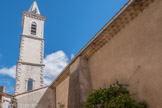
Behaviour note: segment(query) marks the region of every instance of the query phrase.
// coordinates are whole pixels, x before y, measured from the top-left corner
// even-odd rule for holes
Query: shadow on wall
[[[54,108],[55,104],[55,90],[50,88],[48,88],[40,100],[35,108]]]

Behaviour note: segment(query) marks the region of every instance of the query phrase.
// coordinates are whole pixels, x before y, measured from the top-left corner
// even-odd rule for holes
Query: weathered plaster
[[[162,77],[162,51],[160,50],[162,47],[162,29],[161,31],[162,25],[162,0],[156,0],[151,5],[140,14],[116,35],[106,44],[92,56],[89,60],[89,65],[92,81],[92,85],[93,89],[97,89],[107,87],[111,84],[118,80],[123,83],[126,83],[130,85],[129,88],[132,94],[136,94],[135,96],[137,100],[142,101],[144,100],[148,102],[150,108],[162,108],[162,85],[161,87]]]
[[[71,65],[70,70],[69,90],[68,99],[68,108],[83,108],[83,102],[85,102],[86,98],[90,92],[92,92],[91,78],[90,75],[88,64],[87,60],[84,58],[80,57]]]
[[[50,88],[42,88],[44,89],[40,89],[35,91],[30,92],[15,96],[15,97],[17,101],[18,108],[54,108],[54,90]]]
[[[68,100],[69,86],[69,78],[68,76],[65,80],[56,87],[56,104],[57,108],[59,108],[59,104],[57,103],[60,103],[66,106],[64,107],[67,108],[68,108]]]

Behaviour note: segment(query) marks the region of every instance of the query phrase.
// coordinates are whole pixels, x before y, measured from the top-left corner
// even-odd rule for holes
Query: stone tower
[[[20,48],[19,59],[17,63],[16,72],[15,95],[16,94],[21,93],[27,91],[28,91],[42,87],[43,87],[44,83],[44,73],[43,75],[44,67],[45,65],[43,64],[44,52],[44,40],[43,36],[44,30],[44,24],[46,17],[42,15],[40,15],[40,12],[36,2],[35,0],[34,2],[28,11],[23,11],[22,20],[22,26],[23,30],[20,41]]]

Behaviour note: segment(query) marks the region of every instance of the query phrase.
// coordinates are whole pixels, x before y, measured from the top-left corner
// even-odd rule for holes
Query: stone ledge
[[[33,92],[43,89],[48,88],[50,86],[46,86],[44,87],[43,87],[29,91],[24,92],[17,94],[14,95],[14,97],[21,95],[22,95]]]
[[[45,64],[39,64],[35,63],[23,62],[18,61],[17,63],[19,63],[27,65],[40,66],[45,66]]]
[[[35,37],[30,35],[26,35],[22,34],[21,37],[24,37],[22,36],[29,38],[40,40],[46,40],[43,38]]]
[[[87,59],[97,52],[103,46],[113,38],[118,33],[132,20],[136,18],[139,14],[143,12],[143,10],[149,6],[149,4],[150,4],[156,0],[130,0],[114,17],[101,29],[83,49],[82,52],[83,56],[87,58]]]

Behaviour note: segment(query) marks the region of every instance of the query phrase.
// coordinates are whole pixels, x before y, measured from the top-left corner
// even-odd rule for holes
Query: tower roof
[[[36,14],[40,14],[40,12],[38,6],[36,2],[36,0],[34,0],[33,4],[31,6],[28,11],[29,12]]]

